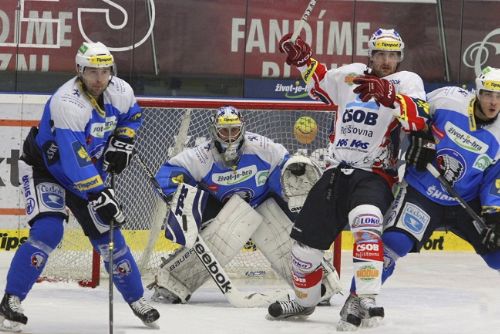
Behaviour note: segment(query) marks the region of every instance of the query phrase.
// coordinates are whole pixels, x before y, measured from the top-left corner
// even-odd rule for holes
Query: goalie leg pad
[[[174,242],[183,246],[190,247],[195,243],[202,220],[202,213],[205,207],[208,197],[208,192],[202,190],[196,187],[191,186],[188,184],[180,184],[172,200],[165,230],[165,234],[166,238]]]
[[[278,205],[274,199],[269,198],[255,210],[265,219],[252,236],[252,240],[270,263],[273,270],[291,286],[293,286],[292,275],[291,257],[292,241],[290,234],[293,223]]]
[[[218,263],[223,266],[227,264],[235,257],[246,242],[252,235],[262,222],[263,219],[251,206],[238,196],[233,196],[214,219],[200,234],[212,251]],[[168,259],[168,264],[162,267],[160,271],[164,270],[169,271],[168,281],[164,282],[158,282],[159,286],[172,292],[178,287],[170,286],[180,280],[186,288],[183,296],[178,296],[181,300],[193,292],[206,282],[210,277],[204,266],[196,256],[193,249],[184,249]]]
[[[256,210],[260,214],[264,217],[264,221],[252,236],[252,240],[270,263],[273,270],[293,288],[292,268],[291,255],[292,251],[293,239],[289,236],[293,223],[278,205],[274,199],[270,198],[262,203]],[[321,265],[323,269],[323,281],[322,300],[328,300],[335,294],[341,292],[341,287],[338,275],[333,266],[329,261],[323,258]]]
[[[378,294],[381,288],[381,281],[383,266],[383,243],[381,237],[383,226],[383,216],[379,208],[373,205],[362,204],[356,207],[349,212],[348,216],[349,222],[354,239],[353,252],[353,265],[355,282],[358,295],[369,295]]]
[[[294,241],[292,248],[292,266],[294,290],[299,304],[304,307],[310,307],[315,306],[321,301],[321,285],[323,274],[323,270],[320,264],[323,257],[323,251],[309,247],[298,242]]]

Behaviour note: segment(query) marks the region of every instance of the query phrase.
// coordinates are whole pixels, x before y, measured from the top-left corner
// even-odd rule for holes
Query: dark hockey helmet
[[[224,106],[216,110],[216,111],[210,120],[210,134],[217,150],[221,155],[224,162],[228,165],[233,165],[237,163],[240,157],[241,149],[244,141],[245,129],[245,124],[240,112],[234,106]]]

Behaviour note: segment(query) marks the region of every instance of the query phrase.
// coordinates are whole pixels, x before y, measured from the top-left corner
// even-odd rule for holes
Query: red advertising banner
[[[80,0],[2,0],[0,11],[0,71],[42,71],[69,72],[73,70],[76,50],[82,41],[100,41],[108,45],[116,57],[118,68],[132,73],[157,75],[161,74],[257,78],[297,76],[284,62],[284,57],[278,51],[277,45],[281,35],[294,30],[309,0],[212,0],[208,1],[182,0],[143,1],[127,0],[116,1]],[[500,67],[500,26],[498,18],[500,2],[480,0],[416,0],[412,1],[350,0],[324,0],[317,3],[301,35],[312,46],[314,54],[322,62],[334,67],[353,62],[366,62],[368,38],[379,27],[398,29],[405,42],[405,59],[401,67],[417,72],[428,82],[472,80],[481,67],[488,65]]]

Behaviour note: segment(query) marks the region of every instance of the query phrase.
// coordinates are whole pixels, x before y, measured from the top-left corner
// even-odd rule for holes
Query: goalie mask
[[[220,108],[219,108],[211,118],[210,133],[217,151],[220,153],[225,164],[229,166],[235,165],[238,161],[240,157],[240,152],[244,141],[245,125],[240,112],[235,108],[231,106],[225,106]]]
[[[386,29],[379,28],[372,35],[368,43],[369,57],[372,57],[375,51],[395,51],[400,53],[400,57],[399,61],[402,61],[404,56],[404,43],[401,37],[397,31],[393,29]]]

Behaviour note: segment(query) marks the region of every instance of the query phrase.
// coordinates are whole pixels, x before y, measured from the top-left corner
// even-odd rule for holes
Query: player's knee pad
[[[49,255],[58,245],[61,241],[63,237],[64,231],[64,219],[60,216],[44,215],[38,217],[32,224],[30,231],[30,235],[27,241],[32,244],[36,247],[44,250]]]
[[[19,180],[25,199],[25,206],[27,217],[27,222],[30,223],[37,217],[48,215],[55,216],[60,216],[64,218],[68,217],[65,205],[65,189],[57,183],[38,179],[33,177],[33,167],[27,164],[23,160],[19,160]]]
[[[273,270],[291,286],[293,285],[291,271],[292,271],[290,257],[291,259],[292,240],[290,236],[290,232],[293,225],[292,221],[288,217],[279,206],[274,199],[270,198],[257,207],[256,211],[265,219],[263,221],[252,236],[252,239],[257,247],[270,263]]]
[[[323,276],[323,269],[321,265],[324,251],[312,248],[294,240],[292,248],[292,268],[294,289],[298,302],[305,307],[316,306],[321,299],[321,284]]]
[[[353,252],[354,270],[354,276],[358,294],[377,294],[380,290],[383,265],[383,245],[381,237],[383,226],[383,215],[378,207],[371,205],[359,205],[350,211],[348,216],[354,240]]]
[[[223,266],[229,263],[238,253],[262,222],[263,218],[247,203],[236,195],[227,202],[219,213],[207,227],[200,232],[204,240],[213,253],[218,263]],[[168,271],[168,274],[158,274],[156,285],[171,291],[178,290],[184,291],[178,296],[181,300],[185,299],[209,279],[210,276],[203,265],[199,260],[193,250],[184,248],[168,259],[158,271]]]

